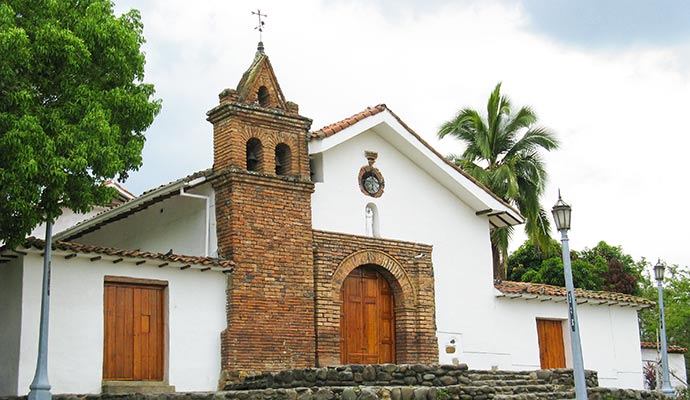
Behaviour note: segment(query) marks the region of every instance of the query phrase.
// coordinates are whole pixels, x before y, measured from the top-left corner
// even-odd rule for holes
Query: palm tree
[[[529,238],[544,251],[548,251],[550,237],[549,230],[549,221],[546,213],[540,204],[540,198],[544,190],[547,175],[540,152],[542,149],[549,151],[557,149],[560,144],[553,133],[542,127],[534,126],[537,121],[537,117],[531,108],[524,106],[516,113],[512,113],[509,99],[500,93],[501,83],[499,82],[489,97],[486,119],[476,111],[468,108],[461,109],[453,119],[443,123],[438,133],[439,138],[449,135],[461,141],[466,145],[466,149],[460,156],[450,155],[449,159],[482,183],[506,202],[517,207],[526,218],[525,230]],[[490,235],[494,266],[494,278],[505,279],[505,266],[508,244],[513,227],[494,228]]]

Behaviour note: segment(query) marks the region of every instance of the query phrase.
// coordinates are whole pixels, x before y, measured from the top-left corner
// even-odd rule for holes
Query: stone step
[[[507,395],[501,394],[494,396],[493,400],[563,400],[572,399],[576,398],[575,392],[571,390],[569,391],[560,391],[537,393],[532,393],[510,394]]]

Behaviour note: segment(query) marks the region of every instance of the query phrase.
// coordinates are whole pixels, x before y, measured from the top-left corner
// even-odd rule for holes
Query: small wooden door
[[[127,278],[114,277],[109,281],[106,277],[104,299],[104,349],[103,380],[141,380],[162,381],[164,376],[164,291],[166,283],[159,281],[149,281],[145,284],[141,283],[127,282]]]
[[[343,284],[341,291],[341,323],[340,327],[341,345],[341,364],[362,364],[395,363],[394,302],[391,287],[382,275],[374,267],[366,266],[356,269],[348,275]]]
[[[541,369],[562,368],[566,367],[562,325],[562,322],[558,320],[550,320],[536,319],[539,345]]]

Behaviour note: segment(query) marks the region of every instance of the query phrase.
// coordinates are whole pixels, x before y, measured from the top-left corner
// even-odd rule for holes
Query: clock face
[[[367,174],[362,178],[362,183],[364,188],[369,194],[374,195],[378,193],[381,186],[379,179],[375,175],[371,174]]]

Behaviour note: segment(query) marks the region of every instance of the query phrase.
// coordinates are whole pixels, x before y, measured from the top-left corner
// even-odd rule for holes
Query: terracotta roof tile
[[[497,281],[494,285],[496,289],[509,297],[538,298],[566,298],[566,288],[557,286],[535,283],[525,282]],[[631,305],[637,305],[644,308],[654,306],[654,302],[640,297],[619,293],[603,291],[595,291],[576,288],[575,293],[576,299],[593,303]]]
[[[94,246],[70,242],[64,242],[58,241],[53,243],[53,250],[58,250],[67,251],[84,254],[92,254],[124,257],[147,260],[156,260],[210,267],[221,267],[226,272],[230,272],[234,266],[234,262],[230,260],[226,260],[208,257],[190,256],[175,254],[168,254],[103,247]],[[45,248],[45,241],[34,237],[28,237],[22,246],[27,249],[32,248],[42,250]]]
[[[354,115],[326,126],[318,130],[311,133],[311,138],[322,138],[331,136],[360,121],[367,117],[375,115],[387,109],[386,104],[380,104],[374,107],[369,107],[363,111]]]
[[[687,352],[687,348],[679,346],[672,345],[668,345],[668,352],[671,353],[685,353]],[[657,343],[651,342],[641,342],[641,348],[646,349],[656,349],[660,347],[661,346]]]

